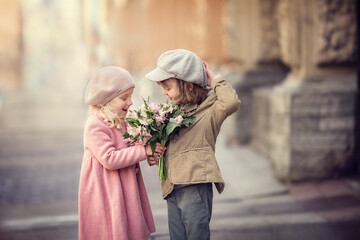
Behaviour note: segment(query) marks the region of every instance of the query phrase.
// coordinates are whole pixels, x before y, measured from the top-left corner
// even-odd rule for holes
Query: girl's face
[[[178,86],[176,82],[178,80],[171,78],[158,83],[158,85],[162,87],[162,94],[166,96],[175,104],[181,104],[180,95]]]
[[[113,111],[119,115],[120,118],[125,117],[129,108],[133,103],[131,99],[132,93],[133,95],[134,88],[130,88],[111,100],[109,103]]]

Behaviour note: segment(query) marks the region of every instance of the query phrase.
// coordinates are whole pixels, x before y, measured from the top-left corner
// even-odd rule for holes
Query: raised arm
[[[215,75],[208,64],[204,62],[205,67],[208,78],[208,87],[211,87],[217,95],[217,100],[213,106],[213,110],[215,117],[215,121],[221,124],[228,116],[237,111],[240,105],[241,101],[240,101],[236,92],[228,82],[219,74]]]
[[[240,101],[236,92],[232,87],[221,75],[217,75],[215,79],[213,80],[212,84],[212,88],[216,94],[217,96],[217,100],[214,106],[218,111],[222,112],[223,117],[225,118],[230,115],[237,111],[239,108],[241,101]]]

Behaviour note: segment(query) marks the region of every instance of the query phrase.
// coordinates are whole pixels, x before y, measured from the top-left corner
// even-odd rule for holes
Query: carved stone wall
[[[318,66],[333,64],[350,64],[355,62],[356,44],[356,22],[354,2],[351,0],[328,0],[304,1],[278,0],[277,16],[279,29],[279,41],[282,61],[296,71],[300,69],[304,75],[321,74],[321,70]]]
[[[339,77],[332,77],[306,78],[303,87],[292,94],[291,105],[291,131],[290,138],[291,148],[290,153],[291,165],[289,171],[290,179],[294,181],[312,179],[322,179],[332,177],[337,177],[352,172],[356,169],[356,162],[353,155],[354,151],[354,113],[356,93],[356,75],[352,74],[345,74]]]
[[[317,6],[319,12],[318,15],[318,28],[319,32],[317,62],[320,65],[342,63],[354,63],[356,59],[356,23],[355,25],[356,19],[354,1],[350,0],[319,0]]]
[[[278,17],[280,37],[280,44],[282,60],[291,68],[291,72],[283,83],[271,88],[258,90],[254,92],[253,117],[253,145],[268,156],[271,160],[275,175],[280,179],[287,181],[298,181],[320,179],[334,177],[354,171],[356,162],[353,155],[354,151],[354,120],[356,89],[356,70],[353,64],[355,57],[355,34],[356,22],[348,19],[355,19],[354,11],[355,7],[353,1],[321,1],[279,0],[278,11]]]

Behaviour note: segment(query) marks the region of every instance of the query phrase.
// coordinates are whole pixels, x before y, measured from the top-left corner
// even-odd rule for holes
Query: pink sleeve
[[[114,141],[111,137],[111,130],[107,126],[100,124],[96,123],[92,123],[86,128],[85,133],[85,147],[89,149],[96,158],[103,166],[105,168],[110,170],[114,170],[127,167],[134,164],[146,159],[146,154],[144,145],[137,145],[117,150]]]

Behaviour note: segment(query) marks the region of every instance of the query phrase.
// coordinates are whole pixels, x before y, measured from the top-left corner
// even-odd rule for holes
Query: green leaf
[[[159,132],[159,131],[152,123],[150,126],[151,130],[155,132]]]
[[[134,137],[134,141],[136,141],[136,138],[137,140],[140,136],[140,134],[138,134]]]
[[[137,127],[137,126],[139,123],[137,119],[133,118],[126,118],[126,121],[133,127]]]
[[[160,132],[164,132],[163,131],[165,127],[165,124],[161,124],[160,127]]]
[[[126,131],[123,135],[124,139],[130,138],[132,136],[127,132]]]
[[[147,142],[148,143],[155,142],[159,139],[159,135],[157,134],[153,135]]]
[[[180,126],[180,125],[174,122],[169,122],[166,128],[166,135],[169,136],[170,136],[170,135],[174,130],[175,128]]]
[[[131,122],[133,122],[137,120],[136,118],[126,118],[126,121]]]
[[[186,126],[187,128],[189,125],[189,124],[195,121],[195,117],[186,117],[185,119],[184,117],[182,124]]]
[[[152,119],[152,113],[150,111],[146,111],[147,117],[147,119]]]
[[[150,142],[151,150],[152,150],[152,154],[154,154],[156,149],[156,142],[154,141],[152,142]]]

